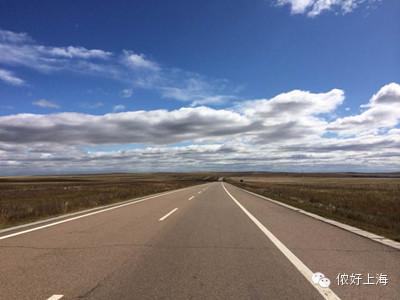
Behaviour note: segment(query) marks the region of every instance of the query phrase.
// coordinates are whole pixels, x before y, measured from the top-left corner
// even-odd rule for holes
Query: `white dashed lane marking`
[[[64,296],[62,295],[54,295],[50,297],[46,300],[58,300],[62,298]]]
[[[174,209],[159,219],[159,221],[163,221],[171,215],[176,211],[179,209],[177,208]]]

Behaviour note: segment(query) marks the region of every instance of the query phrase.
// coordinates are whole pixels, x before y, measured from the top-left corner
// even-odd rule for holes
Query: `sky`
[[[51,174],[99,172],[192,171],[266,171],[333,172],[337,171],[384,172],[400,171],[400,2],[396,0],[292,0],[114,1],[39,1],[2,0],[0,4],[0,175]]]

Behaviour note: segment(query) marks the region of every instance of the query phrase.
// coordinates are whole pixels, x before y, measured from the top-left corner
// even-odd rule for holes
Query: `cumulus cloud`
[[[231,109],[215,109],[203,106],[197,107],[190,107],[173,110],[134,111],[121,113],[113,113],[100,116],[74,113],[63,113],[48,115],[23,114],[0,117],[0,141],[20,143],[50,142],[54,143],[81,144],[121,144],[128,143],[169,144],[199,139],[231,138],[237,136],[257,144],[282,142],[289,142],[297,139],[319,137],[323,132],[328,123],[319,115],[333,111],[343,100],[343,91],[333,90],[326,93],[315,94],[303,91],[294,91],[280,95],[270,99],[248,101],[238,107]],[[114,112],[125,110],[125,106],[119,105],[114,107]],[[40,104],[50,105],[44,102]]]
[[[400,122],[400,85],[396,83],[391,83],[384,86],[372,97],[367,105],[362,105],[366,110],[359,114],[337,119],[329,125],[328,130],[333,131],[341,135],[355,135],[375,133],[376,135],[380,131],[389,129],[394,127]]]
[[[345,117],[336,117],[337,108],[345,102],[345,92],[339,89],[317,93],[309,91],[295,90],[280,94],[268,99],[258,99],[229,103],[237,100],[226,80],[213,80],[187,71],[162,66],[144,55],[129,51],[117,54],[103,50],[69,46],[63,47],[52,47],[39,44],[26,34],[0,30],[0,63],[10,66],[22,66],[45,72],[54,72],[64,70],[83,72],[115,78],[133,87],[120,92],[122,97],[130,97],[133,88],[151,89],[159,92],[163,98],[187,102],[187,107],[173,110],[151,110],[129,111],[121,104],[115,106],[112,113],[101,115],[79,113],[19,114],[0,116],[0,174],[23,172],[37,173],[41,172],[89,170],[179,170],[218,169],[291,170],[296,167],[302,170],[337,170],[349,168],[353,170],[393,170],[400,168],[400,110],[400,85],[396,83],[387,84],[378,90],[361,109],[361,113]],[[299,1],[294,1],[296,14],[332,9],[339,1]],[[0,79],[10,84],[20,85],[25,83],[11,71],[0,69]],[[47,108],[60,108],[57,104],[45,99],[40,99],[33,104]],[[102,102],[84,106],[90,108],[100,107]],[[225,108],[217,108],[224,102]],[[134,149],[128,149],[134,143]],[[281,4],[290,2],[282,0]]]
[[[36,106],[38,106],[44,108],[52,108],[56,109],[60,108],[60,106],[53,102],[45,99],[40,99],[31,103]]]
[[[296,90],[281,94],[269,99],[254,99],[223,109],[207,107],[186,107],[174,110],[160,110],[117,112],[101,115],[75,113],[61,113],[44,115],[34,114],[17,114],[0,117],[0,166],[3,173],[60,171],[60,164],[63,172],[80,170],[93,171],[124,170],[128,171],[149,170],[167,171],[172,170],[288,170],[341,171],[345,170],[360,171],[394,171],[400,167],[400,131],[399,127],[400,113],[397,109],[399,96],[399,84],[392,83],[382,87],[364,106],[365,110],[358,115],[331,120],[330,116],[344,101],[344,92],[338,88],[322,93]],[[382,118],[381,112],[391,115]],[[353,135],[341,134],[350,130]],[[378,118],[371,122],[368,117]],[[132,150],[127,146],[136,145]],[[383,124],[386,130],[381,130]]]
[[[254,100],[245,102],[235,108],[251,119],[262,120],[264,130],[255,136],[255,142],[259,143],[263,143],[268,140],[271,142],[278,140],[288,140],[298,138],[314,138],[322,135],[328,123],[322,115],[331,113],[344,101],[344,92],[338,89],[334,89],[325,93],[313,93],[306,91],[294,90],[290,92],[281,94],[271,99]]]
[[[277,117],[281,120],[282,114],[289,117],[295,115],[315,115],[332,112],[340,105],[341,105],[344,99],[344,92],[338,89],[334,89],[325,93],[312,93],[308,91],[294,90],[287,93],[283,93],[270,99],[266,99],[244,102],[239,108],[249,115],[267,118],[273,118]]]
[[[237,136],[241,139],[260,144],[269,143],[290,143],[294,140],[305,141],[323,137],[328,131],[334,131],[340,134],[349,130],[371,134],[378,134],[383,125],[388,130],[394,128],[399,121],[400,113],[394,105],[400,100],[399,84],[393,83],[381,88],[371,99],[368,105],[368,109],[359,115],[340,118],[330,122],[328,117],[344,102],[344,92],[336,89],[323,93],[314,93],[296,90],[278,95],[270,99],[262,99],[246,101],[229,109],[217,109],[203,106],[195,107],[186,107],[170,111],[166,110],[132,111],[116,113],[126,108],[122,105],[115,105],[113,114],[95,115],[76,113],[62,113],[46,115],[28,114],[9,115],[0,117],[0,142],[27,143],[45,142],[75,144],[120,144],[133,143],[168,144],[199,139],[230,138]],[[44,107],[57,108],[57,105],[42,98],[34,104]]]
[[[376,2],[376,0],[276,0],[276,4],[280,6],[289,5],[292,14],[306,14],[307,16],[314,17],[320,14],[324,11],[333,10],[338,10],[344,13],[349,13],[355,9],[363,3],[368,2]]]
[[[25,84],[24,80],[14,75],[13,72],[4,69],[0,69],[0,80],[4,81],[5,83],[10,84],[16,86],[20,86]]]
[[[75,113],[63,113],[47,115],[21,114],[0,117],[0,141],[18,143],[26,143],[47,142],[67,144],[117,144],[129,143],[168,144],[208,136],[222,136],[244,132],[254,126],[248,119],[234,112],[223,110],[216,110],[204,107],[184,108],[172,111],[162,110],[112,113],[99,116]]]

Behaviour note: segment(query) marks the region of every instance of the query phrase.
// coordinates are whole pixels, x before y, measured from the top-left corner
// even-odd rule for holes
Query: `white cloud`
[[[203,96],[202,96],[197,99],[193,99],[192,106],[207,105],[219,105],[224,104],[236,98],[235,96],[227,95],[205,95]]]
[[[333,10],[337,9],[344,13],[348,13],[352,11],[360,5],[365,2],[376,2],[376,0],[276,0],[276,4],[280,6],[289,5],[292,14],[307,14],[307,16],[314,17],[320,14],[324,11]]]
[[[117,105],[116,104],[113,108],[113,111],[116,112],[120,112],[126,110],[126,107],[124,105],[120,104]]]
[[[191,74],[182,74],[182,77],[187,77],[180,81],[179,86],[166,83],[165,85],[160,88],[162,96],[167,99],[172,99],[187,102],[191,102],[191,106],[208,105],[216,105],[223,104],[235,98],[233,95],[221,94],[225,89],[226,82],[217,79],[215,82],[207,80],[197,75]]]
[[[128,89],[123,89],[120,94],[122,98],[130,98],[133,94],[133,89],[131,88],[126,88]]]
[[[33,42],[32,38],[26,33],[18,33],[11,31],[5,30],[1,30],[0,28],[0,41],[4,42],[19,43],[23,42],[28,43]]]
[[[44,108],[52,108],[57,109],[61,107],[55,103],[45,99],[40,99],[38,100],[33,102],[32,104],[36,106],[38,106]]]
[[[0,117],[0,167],[3,172],[42,172],[60,171],[60,162],[63,167],[61,171],[92,170],[154,170],[243,170],[248,169],[257,170],[372,171],[390,171],[400,169],[400,131],[398,127],[400,120],[400,113],[397,109],[400,92],[398,83],[392,83],[381,88],[370,100],[366,106],[366,110],[358,115],[341,118],[331,121],[329,117],[344,101],[344,92],[336,88],[322,94],[296,90],[278,95],[270,99],[251,100],[227,109],[219,109],[207,107],[189,107],[173,110],[132,111],[97,115],[73,113],[63,113],[43,115],[33,114],[19,114]],[[326,133],[333,130],[340,135],[350,129],[358,134],[326,137]],[[120,146],[120,150],[105,150],[107,145]],[[127,149],[126,144],[145,145],[134,149]],[[378,118],[371,122],[364,114]],[[172,146],[183,141],[186,146]],[[386,113],[382,119],[376,111]],[[353,118],[360,118],[362,122],[353,122]],[[385,130],[375,130],[382,127],[378,124],[384,124]]]
[[[131,51],[125,50],[123,52],[123,60],[130,68],[154,71],[158,71],[161,69],[160,68],[157,63],[150,60],[146,58],[144,54],[137,54]]]
[[[253,100],[247,101],[230,109],[217,109],[205,107],[188,107],[170,111],[164,110],[134,111],[101,115],[95,115],[72,113],[63,113],[47,115],[21,114],[0,117],[0,126],[2,130],[0,141],[8,142],[29,143],[44,142],[78,144],[146,143],[155,144],[168,144],[199,139],[231,139],[237,137],[248,142],[260,144],[287,144],[296,141],[313,141],[321,137],[329,130],[347,130],[346,124],[352,117],[347,117],[329,122],[326,116],[335,111],[345,98],[342,90],[334,89],[325,93],[313,93],[306,91],[296,90],[278,95],[270,99]],[[390,97],[397,97],[398,84],[391,84],[382,88],[370,101],[371,105],[377,106],[388,105],[394,101]],[[59,107],[50,101],[42,99],[34,104],[44,107]],[[387,124],[387,128],[392,128],[397,124],[400,112],[393,113],[396,117]],[[119,104],[114,107],[114,112],[119,112],[125,110],[125,106]],[[357,116],[362,118],[367,111]],[[372,128],[375,124],[368,123]],[[355,124],[351,124],[352,130]]]
[[[367,105],[362,105],[362,108],[367,108],[361,114],[340,118],[331,123],[328,130],[336,132],[341,135],[348,135],[377,133],[382,130],[386,130],[394,127],[400,122],[400,85],[396,83],[391,83],[384,86],[372,97]]]
[[[20,86],[25,84],[24,80],[14,75],[13,72],[4,69],[0,69],[0,80],[1,80],[9,84],[17,86]]]
[[[162,67],[156,62],[147,58],[144,54],[139,54],[129,50],[125,50],[120,54],[113,53],[99,49],[89,49],[79,46],[71,46],[59,47],[43,45],[38,43],[25,33],[17,33],[0,29],[0,63],[12,67],[26,67],[47,74],[66,71],[114,79],[127,84],[131,84],[133,88],[150,89],[159,93],[165,98],[192,102],[192,105],[219,104],[226,102],[232,99],[231,95],[225,93],[226,90],[233,91],[233,87],[227,87],[227,80],[211,80],[193,72],[189,72],[176,68]],[[133,89],[126,89],[121,92],[121,97],[129,97]]]
[[[88,144],[137,143],[166,144],[209,136],[225,136],[246,131],[253,123],[245,117],[233,112],[225,110],[216,110],[204,107],[184,108],[172,111],[162,110],[125,112],[105,114],[101,116],[75,113],[63,113],[46,115],[28,114],[11,115],[0,117],[0,129],[1,127],[0,141],[24,143],[48,142],[70,144]],[[126,108],[122,105],[116,105],[114,111],[120,111]]]
[[[315,0],[277,0],[277,4],[280,5],[290,5],[291,7],[291,12],[294,14],[301,14],[303,13],[313,4]]]
[[[112,53],[103,50],[95,49],[87,49],[83,47],[75,47],[71,46],[65,47],[50,47],[38,46],[38,50],[44,54],[61,57],[74,58],[78,58],[89,59],[93,58],[106,59],[112,55]]]
[[[290,92],[280,94],[270,99],[265,99],[245,102],[240,105],[240,109],[244,110],[246,114],[272,118],[286,116],[314,115],[332,112],[334,110],[343,103],[344,97],[344,92],[338,89],[334,89],[326,93],[312,93],[308,91],[294,90]]]
[[[323,134],[328,123],[324,115],[334,112],[337,107],[343,103],[345,93],[337,88],[325,93],[313,93],[306,91],[295,90],[275,96],[271,99],[266,99],[247,101],[240,104],[236,109],[242,112],[250,119],[262,121],[264,128],[263,132],[255,136],[256,143],[264,143],[267,139],[271,142],[280,141],[288,141],[292,139],[302,139],[306,138],[311,139],[319,137]]]
[[[0,29],[0,53],[2,54],[0,57],[0,63],[12,66],[21,66],[34,69],[45,72],[55,71],[64,69],[85,72],[85,66],[81,67],[81,63],[90,60],[104,60],[112,56],[112,53],[98,49],[87,49],[83,47],[76,47],[72,46],[62,47],[53,47],[41,45],[36,42],[29,36],[25,33],[17,33]]]

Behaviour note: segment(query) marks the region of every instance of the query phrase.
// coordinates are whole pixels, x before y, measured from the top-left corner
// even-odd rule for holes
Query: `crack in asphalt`
[[[93,287],[83,294],[78,296],[77,299],[83,299],[89,297],[95,290],[101,286],[101,282],[107,279],[108,275],[107,277],[103,279],[96,283]]]

